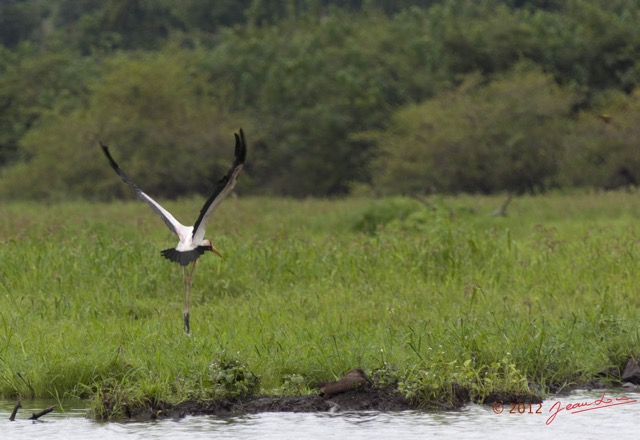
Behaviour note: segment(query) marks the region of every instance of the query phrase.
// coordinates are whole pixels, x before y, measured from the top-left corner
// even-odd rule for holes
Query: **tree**
[[[437,78],[437,63],[431,63],[429,40],[423,36],[413,37],[411,31],[421,29],[425,16],[408,22],[404,15],[392,20],[377,11],[357,18],[340,11],[328,15],[321,23],[309,19],[302,32],[300,26],[241,29],[229,36],[215,49],[211,63],[212,73],[219,82],[230,85],[240,107],[247,110],[262,128],[260,145],[264,160],[260,169],[256,169],[256,178],[264,180],[264,192],[297,196],[316,195],[340,195],[348,192],[351,182],[369,182],[368,164],[373,152],[371,143],[358,136],[358,132],[382,128],[391,108],[410,99],[433,94],[443,81]]]
[[[564,141],[564,152],[560,162],[562,184],[566,186],[579,186],[583,187],[612,188],[630,183],[635,180],[636,184],[640,181],[640,111],[640,92],[636,91],[629,96],[613,89],[598,94],[594,99],[594,107],[580,112],[570,134]]]
[[[168,51],[157,54],[131,57],[127,55],[115,56],[104,67],[104,76],[90,84],[90,97],[85,105],[68,112],[51,111],[20,140],[22,147],[31,159],[6,171],[0,184],[5,196],[18,195],[33,198],[50,198],[80,196],[95,199],[107,199],[115,194],[125,197],[134,196],[113,175],[103,160],[97,141],[101,141],[111,146],[115,156],[126,165],[125,169],[156,197],[171,198],[194,193],[208,194],[212,185],[227,169],[233,153],[233,133],[243,126],[249,134],[251,129],[242,119],[228,112],[216,100],[215,90],[210,87],[204,74],[193,67],[194,59],[203,56],[195,51]]]
[[[10,48],[14,48],[22,41],[33,37],[39,30],[45,6],[41,1],[33,1],[18,0],[14,1],[4,1],[0,2],[0,44]]]
[[[76,60],[73,54],[67,52],[41,53],[36,49],[27,47],[22,52],[0,51],[0,167],[5,166],[17,160],[28,158],[27,154],[20,149],[20,142],[23,136],[36,126],[44,115],[54,111],[64,113],[83,104],[87,98],[87,83],[96,73],[95,65],[90,59]]]
[[[374,164],[375,188],[381,192],[394,193],[455,192],[459,191],[489,193],[499,191],[529,192],[542,191],[557,177],[557,164],[562,152],[562,140],[570,122],[571,109],[576,98],[571,92],[556,85],[551,77],[527,63],[519,65],[511,72],[497,76],[488,84],[483,84],[479,76],[471,76],[457,89],[422,103],[406,106],[395,114],[391,126],[376,137],[382,154]]]

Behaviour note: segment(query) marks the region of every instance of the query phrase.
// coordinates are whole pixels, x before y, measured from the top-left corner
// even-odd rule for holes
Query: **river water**
[[[580,391],[546,400],[543,404],[491,406],[469,405],[460,411],[440,412],[407,411],[386,413],[372,412],[314,413],[266,413],[233,417],[202,416],[152,422],[101,423],[85,418],[86,410],[80,401],[63,401],[64,412],[58,409],[35,422],[27,420],[30,415],[56,403],[49,401],[25,401],[14,422],[8,421],[14,402],[0,401],[0,439],[14,440],[55,439],[190,439],[325,439],[330,438],[351,440],[449,438],[476,439],[498,438],[503,439],[592,439],[611,438],[626,439],[637,438],[640,431],[640,392],[617,390]]]

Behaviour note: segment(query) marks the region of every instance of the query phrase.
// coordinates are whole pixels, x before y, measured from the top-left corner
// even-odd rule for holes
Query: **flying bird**
[[[182,268],[184,295],[184,303],[183,312],[185,333],[190,334],[190,299],[191,283],[197,260],[202,255],[207,251],[211,251],[221,257],[222,255],[209,239],[205,239],[205,229],[216,209],[224,199],[234,188],[239,174],[243,166],[246,155],[246,144],[243,132],[240,128],[239,133],[235,133],[235,159],[229,171],[218,181],[212,194],[203,206],[197,219],[193,226],[186,226],[177,221],[174,216],[139,188],[132,180],[118,165],[112,157],[107,146],[100,142],[101,147],[111,166],[124,182],[131,186],[141,200],[147,203],[163,220],[171,232],[175,233],[179,239],[178,246],[161,251],[161,255],[171,261],[180,264]],[[191,267],[187,274],[186,268],[190,263]]]

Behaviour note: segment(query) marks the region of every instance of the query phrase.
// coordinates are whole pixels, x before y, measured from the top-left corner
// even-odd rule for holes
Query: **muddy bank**
[[[270,395],[254,396],[242,401],[218,400],[205,402],[201,401],[187,401],[173,406],[169,405],[150,406],[138,412],[128,414],[132,419],[141,420],[148,420],[172,418],[180,418],[191,415],[205,415],[232,416],[265,412],[331,412],[354,411],[379,411],[383,412],[413,410],[456,410],[461,408],[469,402],[468,392],[461,390],[457,394],[455,403],[430,402],[426,403],[419,403],[406,398],[393,387],[373,387],[372,388],[352,390],[326,398],[316,395],[292,396],[274,396]],[[491,403],[496,401],[537,403],[542,402],[541,398],[532,394],[528,395],[493,394],[487,397],[485,403]]]
[[[319,395],[266,395],[254,396],[241,401],[234,401],[225,399],[209,401],[187,401],[174,405],[165,404],[149,405],[136,411],[126,410],[127,417],[131,420],[144,421],[160,419],[178,419],[187,416],[212,415],[224,417],[267,412],[331,412],[356,411],[379,411],[383,412],[412,410],[445,411],[459,410],[471,402],[468,391],[462,387],[456,391],[456,399],[453,403],[435,402],[418,402],[407,399],[393,387],[372,387],[372,388],[352,390],[325,399]],[[536,394],[522,393],[494,393],[489,394],[482,402],[477,403],[490,405],[496,402],[507,403],[542,403],[543,399]],[[557,394],[564,394],[576,389],[608,389],[615,388],[639,390],[639,385],[617,386],[609,382],[592,381],[581,386],[569,387],[559,390]]]
[[[462,409],[466,405],[472,403],[468,390],[462,387],[456,389],[454,402],[420,402],[406,398],[393,387],[375,387],[351,390],[325,398],[318,394],[306,395],[262,395],[249,397],[243,400],[233,400],[223,399],[207,401],[190,400],[174,405],[163,403],[151,404],[135,409],[125,408],[126,417],[130,420],[145,421],[160,419],[178,419],[187,416],[212,415],[224,417],[267,412],[329,412],[334,413],[348,411],[377,411],[384,412],[414,410],[441,411],[453,411]],[[513,403],[544,403],[539,394],[525,393],[492,392],[483,401],[474,403],[490,405],[499,402],[506,404]],[[640,390],[640,384],[601,382],[596,380],[583,384],[551,390],[551,395],[563,395],[579,389],[613,389]],[[531,384],[534,390],[539,388],[535,384]]]
[[[137,413],[129,415],[135,419],[180,418],[190,415],[208,415],[229,416],[267,412],[325,412],[348,411],[401,411],[419,407],[408,400],[393,388],[371,388],[369,389],[351,390],[326,399],[318,395],[266,395],[254,396],[241,401],[233,401],[224,399],[205,402],[201,401],[186,401],[174,406],[164,405],[157,407],[148,407]]]
[[[125,408],[125,413],[130,419],[145,420],[180,418],[190,415],[205,415],[232,416],[265,412],[298,412],[389,411],[422,410],[458,410],[472,401],[468,388],[454,385],[452,402],[427,402],[408,399],[393,386],[383,386],[379,383],[374,383],[360,370],[353,370],[339,381],[324,384],[319,394],[305,395],[264,395],[248,397],[242,400],[231,400],[225,399],[206,401],[197,400],[187,401],[174,405],[161,403],[149,404],[142,408]],[[602,372],[601,378],[577,385],[558,388],[530,383],[531,393],[491,393],[481,402],[474,402],[491,405],[496,402],[507,403],[543,403],[541,395],[546,393],[557,394],[568,393],[576,389],[602,389],[609,388],[640,389],[640,365],[635,358],[629,358],[621,378],[615,371]],[[355,379],[350,374],[354,372],[360,372]],[[358,382],[360,376],[367,380]],[[359,386],[352,390],[354,383]],[[329,393],[330,389],[337,394]]]

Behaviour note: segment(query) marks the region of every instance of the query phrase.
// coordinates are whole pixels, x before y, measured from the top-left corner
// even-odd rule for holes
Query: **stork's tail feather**
[[[205,252],[207,248],[203,246],[190,251],[182,252],[172,248],[161,251],[161,255],[171,261],[178,263],[183,266],[187,266]]]

